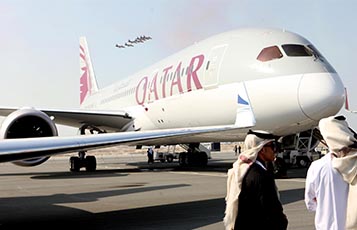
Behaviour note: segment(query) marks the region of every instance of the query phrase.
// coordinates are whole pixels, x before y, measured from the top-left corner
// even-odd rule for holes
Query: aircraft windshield
[[[278,59],[283,57],[283,55],[280,50],[277,46],[270,46],[272,47],[267,47],[263,49],[260,53],[257,58],[257,60],[264,62],[269,61],[274,59]]]
[[[312,45],[308,45],[308,49],[309,47],[313,53],[313,55],[314,55],[316,59],[321,59],[319,60],[324,61],[325,59],[321,53]]]
[[[287,56],[301,57],[304,56],[313,56],[313,53],[311,49],[309,49],[303,45],[293,44],[285,44],[287,45],[282,45],[282,47]]]

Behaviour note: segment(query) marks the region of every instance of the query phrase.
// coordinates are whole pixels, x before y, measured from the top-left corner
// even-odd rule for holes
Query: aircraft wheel
[[[197,161],[197,155],[193,153],[187,153],[187,159],[186,157],[187,161],[187,165],[189,166],[193,166],[196,165]]]
[[[298,167],[308,167],[309,163],[309,161],[308,157],[304,156],[302,157],[298,157],[297,159],[297,163]]]
[[[208,158],[206,153],[204,152],[200,152],[199,155],[199,165],[204,166],[206,166],[208,163]]]
[[[166,158],[166,159],[168,163],[172,163],[173,161],[173,156],[172,155],[168,155]]]
[[[183,152],[179,154],[179,165],[182,166],[186,166],[187,164],[187,153],[185,152]]]
[[[70,171],[72,172],[76,172],[80,171],[80,158],[78,157],[71,156],[69,162],[70,160]]]
[[[96,160],[95,156],[87,156],[85,159],[85,166],[87,171],[91,171],[92,172],[96,170]]]
[[[287,168],[288,168],[286,163],[285,163],[284,159],[280,158],[281,157],[276,157],[275,161],[273,162],[274,172],[276,178],[285,178],[287,175]]]

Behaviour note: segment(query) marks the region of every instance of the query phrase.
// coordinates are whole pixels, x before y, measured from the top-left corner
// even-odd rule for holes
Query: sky
[[[356,27],[357,17],[357,0],[272,0],[268,1],[258,0],[106,0],[63,0],[59,1],[37,0],[0,0],[0,106],[30,106],[40,108],[55,108],[68,109],[79,108],[79,37],[86,36],[98,84],[100,88],[120,80],[184,48],[210,36],[231,30],[248,27],[259,27],[282,28],[302,35],[315,45],[339,74],[348,92],[350,108],[357,110],[356,72],[353,67],[357,62],[355,55],[357,51],[357,31]],[[153,39],[132,48],[118,49],[114,45],[142,35],[151,36]],[[339,114],[345,115],[350,126],[357,131],[357,114],[351,114],[342,109]],[[60,133],[68,134],[68,130],[60,126]]]

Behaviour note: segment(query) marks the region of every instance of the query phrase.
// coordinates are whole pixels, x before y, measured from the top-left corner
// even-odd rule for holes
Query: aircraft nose
[[[339,111],[343,105],[344,101],[344,87],[342,82],[340,78],[337,73],[316,73],[314,74],[304,74],[299,85],[298,94],[298,98],[301,109],[304,114],[311,119],[318,121],[322,118],[329,116],[335,115]]]

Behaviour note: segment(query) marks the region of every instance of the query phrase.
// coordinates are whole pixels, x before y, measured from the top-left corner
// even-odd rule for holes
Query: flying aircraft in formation
[[[152,39],[150,36],[142,36],[138,37],[134,40],[137,42],[144,42],[144,41]]]
[[[125,43],[125,46],[128,47],[133,47],[133,44],[129,43]]]
[[[133,44],[142,43],[148,40],[153,39],[149,36],[147,36],[143,35],[145,36],[140,36],[136,38],[134,39],[136,40],[130,40],[130,39],[123,45],[116,44],[116,47],[121,48],[129,47],[133,47],[135,45]]]
[[[80,38],[80,109],[61,109],[1,107],[0,115],[6,116],[0,129],[0,162],[10,162],[22,166],[33,166],[43,163],[50,157],[57,154],[78,152],[78,156],[70,157],[71,171],[79,171],[83,166],[89,171],[96,170],[96,158],[86,154],[94,149],[118,145],[145,146],[174,145],[178,144],[187,147],[187,152],[180,153],[179,161],[180,165],[207,165],[209,150],[201,143],[210,142],[232,142],[244,140],[249,129],[268,131],[282,138],[282,146],[287,145],[299,134],[313,130],[321,118],[334,115],[341,109],[345,99],[344,86],[339,76],[327,60],[310,41],[299,35],[285,30],[260,28],[247,28],[225,32],[206,39],[191,46],[116,83],[100,89],[98,88],[85,36]],[[57,124],[67,125],[78,128],[81,134],[91,134],[66,137],[58,137]]]
[[[125,48],[125,45],[121,45],[117,44],[115,46],[118,48]]]

